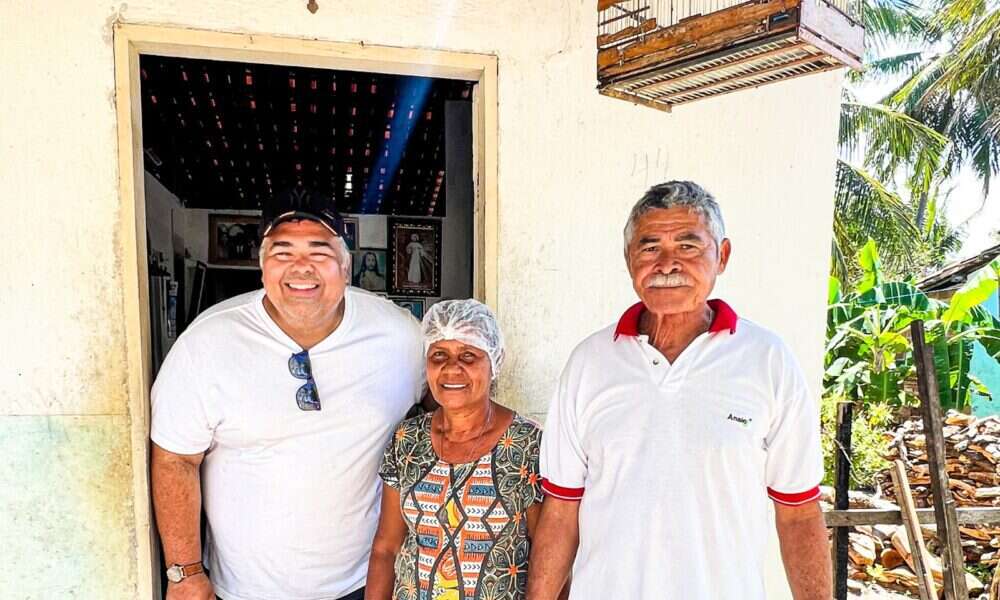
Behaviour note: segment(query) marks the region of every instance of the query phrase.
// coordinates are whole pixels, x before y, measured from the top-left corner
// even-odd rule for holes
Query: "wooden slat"
[[[913,342],[914,363],[916,367],[924,431],[926,442],[937,533],[942,543],[942,554],[944,570],[944,584],[945,598],[949,600],[966,600],[968,596],[964,567],[964,558],[959,533],[955,501],[949,486],[945,462],[945,446],[942,428],[943,417],[937,385],[936,371],[933,360],[933,350],[926,347],[923,321],[914,321],[911,325],[911,338]]]
[[[632,103],[667,112],[671,112],[671,105],[667,103],[660,103],[623,91],[610,88],[605,88],[600,90],[600,94],[610,97],[627,101]]]
[[[712,98],[738,92],[747,89],[747,87],[758,87],[775,83],[781,83],[801,77],[804,77],[831,70],[843,68],[842,64],[836,64],[792,75],[783,76],[780,80],[770,81],[740,87],[712,94]],[[671,106],[677,106],[703,99],[705,97],[691,99],[673,102]]]
[[[746,80],[751,79],[787,69],[822,60],[823,56],[809,56],[800,59],[777,65],[758,71],[750,72],[711,82],[683,90],[671,93],[658,98],[658,100],[670,102],[676,98],[713,89],[714,88],[723,87]]]
[[[612,34],[602,34],[597,37],[597,44],[599,48],[613,44],[621,40],[626,40],[635,36],[653,31],[657,26],[656,18],[646,18],[638,25],[629,27]]]
[[[936,600],[936,589],[932,574],[929,569],[929,556],[917,516],[911,490],[907,478],[905,466],[902,461],[896,459],[890,472],[894,487],[896,498],[901,508],[901,514],[906,530],[911,553],[912,565],[918,581],[918,590],[921,600]]]
[[[835,508],[842,510],[849,509],[849,494],[852,447],[853,403],[848,402],[838,404],[836,438],[837,451],[835,455]],[[841,528],[834,531],[833,556],[834,596],[835,600],[846,600],[848,592],[847,586],[849,549],[849,531],[845,528]]]
[[[751,56],[729,62],[724,62],[702,69],[696,70],[692,72],[662,80],[635,86],[636,89],[649,90],[658,88],[664,85],[677,83],[691,79],[700,77],[713,72],[730,68],[756,61],[787,53],[801,47],[801,44],[795,43]]]
[[[824,53],[855,70],[863,70],[863,65],[860,60],[841,50],[833,44],[816,35],[804,27],[800,27],[798,33],[798,37],[803,41],[811,45],[819,51]]]
[[[598,12],[603,11],[616,5],[621,4],[629,0],[598,0]]]
[[[825,511],[824,516],[827,527],[844,527],[881,524],[890,525],[902,525],[902,519],[900,510],[890,509],[850,509]],[[959,525],[982,525],[995,524],[1000,525],[1000,508],[986,507],[963,507],[956,510]],[[920,524],[935,524],[934,512],[932,508],[917,508],[916,513]]]
[[[598,71],[599,80],[606,81],[612,81],[620,77],[636,74],[676,61],[694,59],[714,53],[730,46],[734,40],[744,43],[763,38],[768,34],[758,32],[755,24],[750,23],[743,26],[739,31],[728,30],[711,35],[695,43],[683,46],[677,46],[657,52],[627,64],[614,65]],[[794,24],[791,24],[781,32],[794,32]]]
[[[863,26],[853,21],[839,10],[820,0],[802,0],[800,21],[803,26],[822,38],[831,42],[841,49],[838,53],[849,54],[854,61],[860,61],[864,53],[864,30]]]
[[[664,28],[639,41],[624,48],[603,50],[598,53],[598,66],[599,70],[624,62],[637,61],[654,53],[694,44],[701,46],[703,40],[725,31],[741,32],[748,29],[752,32],[763,24],[768,17],[796,8],[799,4],[798,0],[765,0],[761,2],[749,2],[705,15],[692,18],[674,26]]]

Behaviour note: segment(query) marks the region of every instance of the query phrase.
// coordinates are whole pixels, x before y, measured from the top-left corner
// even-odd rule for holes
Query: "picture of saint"
[[[353,274],[352,285],[369,291],[382,292],[386,291],[386,254],[385,250],[361,250],[352,253]]]
[[[406,251],[409,257],[407,279],[410,284],[418,285],[424,282],[423,273],[429,273],[432,266],[432,260],[428,255],[422,243],[419,234],[415,233],[410,236],[410,243],[406,246]]]
[[[388,271],[390,293],[402,296],[428,296],[432,297],[440,295],[441,243],[441,221],[432,219],[416,219],[388,218],[389,258],[392,263]]]

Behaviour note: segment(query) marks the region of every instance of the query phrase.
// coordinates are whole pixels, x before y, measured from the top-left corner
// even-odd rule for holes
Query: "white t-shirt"
[[[672,364],[637,331],[643,305],[637,304],[627,311],[618,324],[597,332],[581,343],[568,360],[549,410],[541,452],[542,489],[551,496],[579,502],[580,541],[573,572],[571,599],[660,598],[671,600],[764,600],[763,561],[771,523],[768,498],[790,505],[817,500],[823,473],[818,408],[791,353],[776,335],[738,316],[722,301],[709,301],[716,314],[709,331],[695,339]]]
[[[377,524],[381,485],[377,472],[384,448],[397,424],[421,395],[425,382],[423,348],[419,325],[410,313],[371,293],[347,288],[343,321],[331,335],[308,351],[322,409],[318,411],[299,410],[295,392],[306,382],[291,375],[288,364],[291,355],[303,350],[278,327],[263,308],[263,290],[241,295],[215,306],[201,316],[179,337],[162,366],[152,390],[152,441],[164,449],[179,454],[206,453],[201,467],[203,503],[209,521],[204,558],[217,593],[227,600],[326,600],[340,597],[364,586],[371,544]]]

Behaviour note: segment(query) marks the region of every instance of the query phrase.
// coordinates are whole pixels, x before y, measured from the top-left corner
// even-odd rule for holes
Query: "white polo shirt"
[[[321,600],[338,598],[364,586],[371,544],[377,524],[381,484],[377,473],[383,450],[397,424],[420,397],[424,384],[423,346],[419,326],[411,314],[372,294],[348,287],[343,321],[331,335],[308,351],[322,409],[303,412],[296,403],[296,391],[305,382],[289,373],[289,357],[302,349],[279,328],[263,308],[264,290],[242,295],[210,308],[182,334],[166,358],[152,391],[152,442],[169,451],[182,454],[206,453],[201,467],[203,502],[209,524],[204,557],[217,593],[227,600]]]
[[[617,324],[591,335],[574,350],[562,374],[548,414],[540,457],[544,491],[554,497],[579,501],[580,541],[573,572],[571,599],[630,598],[680,600],[764,600],[763,559],[771,525],[768,497],[780,503],[799,504],[817,500],[823,471],[817,401],[810,395],[795,359],[776,335],[738,316],[721,300],[708,301],[715,314],[709,331],[695,339],[672,364],[637,331],[643,304],[631,307]]]

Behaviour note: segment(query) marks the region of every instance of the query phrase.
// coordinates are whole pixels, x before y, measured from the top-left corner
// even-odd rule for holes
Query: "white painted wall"
[[[559,369],[573,345],[589,332],[612,321],[633,300],[622,257],[620,231],[629,206],[647,186],[668,178],[690,178],[713,190],[722,204],[736,251],[719,290],[741,313],[778,330],[798,353],[815,388],[820,380],[826,267],[828,258],[839,74],[817,75],[691,105],[666,114],[600,96],[595,91],[595,3],[565,0],[526,3],[485,0],[319,0],[320,12],[310,15],[303,0],[191,0],[78,3],[7,0],[0,9],[0,197],[5,204],[6,252],[0,253],[0,340],[0,541],[6,549],[0,591],[3,598],[132,598],[144,595],[149,585],[139,581],[135,539],[146,537],[145,523],[135,521],[133,475],[147,466],[131,464],[123,318],[123,278],[118,246],[119,227],[111,22],[119,18],[127,22],[493,53],[499,59],[499,315],[508,340],[508,364],[501,398],[532,416],[542,415]],[[781,585],[773,586],[773,598],[788,597]],[[769,576],[781,581],[776,561]]]

